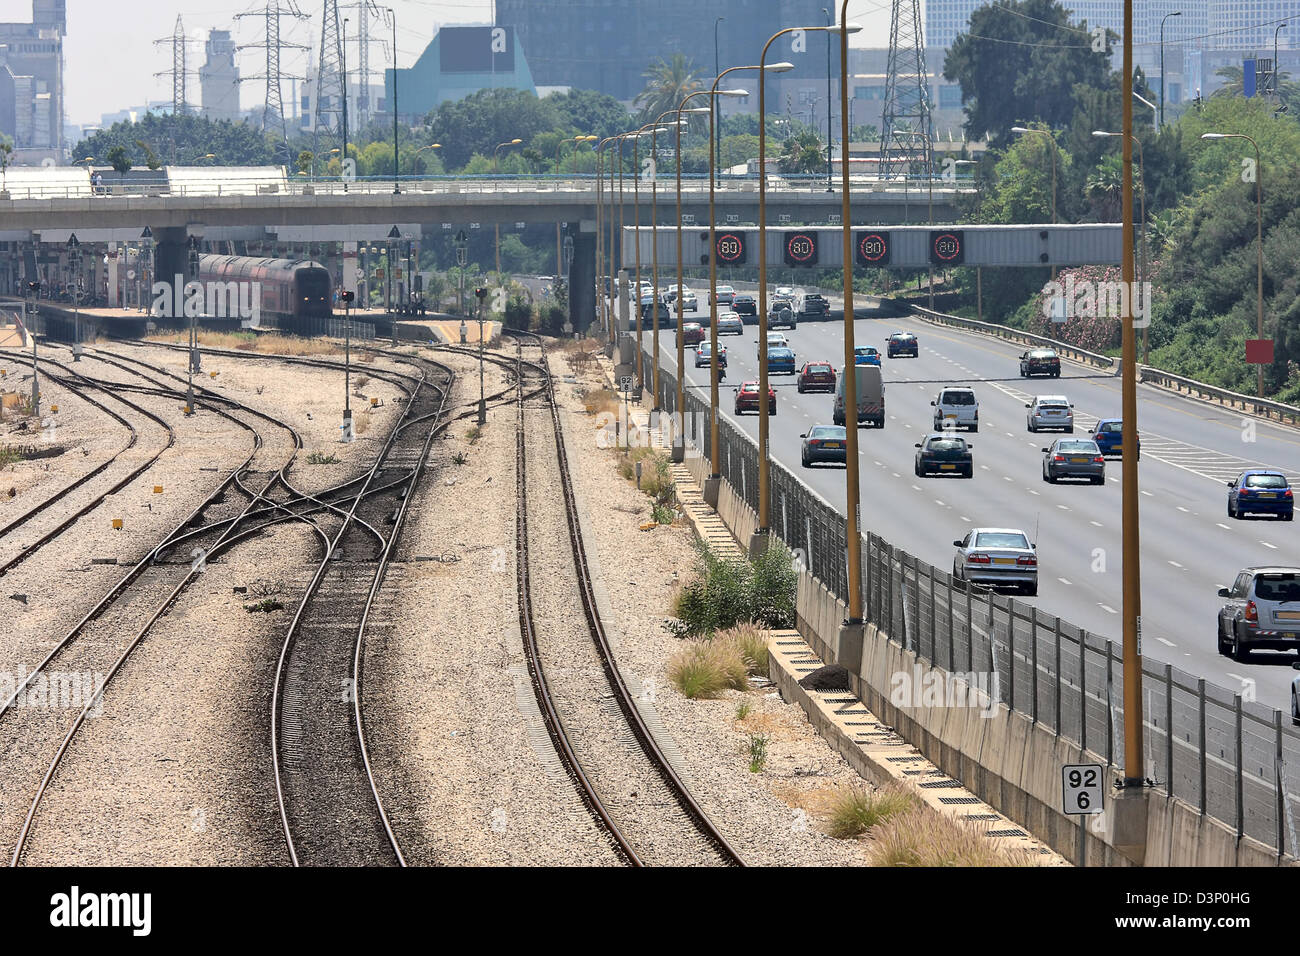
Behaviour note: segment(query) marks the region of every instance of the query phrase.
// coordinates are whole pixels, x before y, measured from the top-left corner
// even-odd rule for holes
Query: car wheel
[[[1225,639],[1224,634],[1224,630],[1222,618],[1217,618],[1216,641],[1217,650],[1218,654],[1223,655],[1229,654],[1231,647],[1231,642]]]
[[[1234,519],[1238,518],[1238,514],[1230,499],[1227,504],[1227,516]]]
[[[1035,426],[1032,422],[1027,422],[1027,430],[1031,433],[1035,433],[1037,430]]]
[[[1291,697],[1292,703],[1292,720],[1294,725],[1300,725],[1300,702],[1297,698],[1296,692],[1293,689]]]
[[[1031,597],[1036,597],[1038,593],[1038,587],[1037,582],[1035,582],[1024,586],[1024,595]]]
[[[801,456],[802,466],[806,468],[809,467],[809,459],[805,451]]]
[[[797,383],[797,393],[803,394],[805,390],[802,383]]]
[[[914,466],[914,471],[915,475],[919,477],[924,476],[924,472],[920,464],[916,463]]]
[[[1058,477],[1054,475],[1051,469],[1049,468],[1046,474],[1046,480],[1050,483],[1055,485],[1058,481]]]
[[[1285,521],[1293,521],[1293,512],[1289,512],[1282,515],[1282,519]]]
[[[975,425],[970,426],[969,431],[972,433],[976,433],[980,430],[978,424],[973,424]]]
[[[973,479],[973,466],[966,469],[963,475],[964,478],[969,479]]]
[[[1248,645],[1241,639],[1240,630],[1234,626],[1234,638],[1232,642],[1231,655],[1233,660],[1239,662],[1246,662],[1249,658],[1250,651]]]
[[[777,409],[774,404],[770,406],[769,413],[770,416],[777,416]]]
[[[1069,434],[1073,434],[1074,430],[1073,426],[1069,426],[1064,429],[1064,433]]]
[[[1092,484],[1097,485],[1104,485],[1105,481],[1104,474],[1103,476],[1093,477],[1091,480]]]

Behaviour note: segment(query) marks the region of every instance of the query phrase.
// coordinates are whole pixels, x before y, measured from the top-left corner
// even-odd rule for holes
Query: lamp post
[[[674,301],[677,311],[675,324],[677,352],[677,392],[676,399],[677,421],[671,459],[676,463],[684,462],[685,452],[685,372],[684,339],[682,328],[684,316],[682,288],[684,284],[681,173],[682,169],[681,130],[683,125],[680,121],[675,127],[676,171],[676,237],[677,283]],[[711,91],[699,90],[689,94],[681,101],[678,112],[683,115],[708,113],[713,116],[713,107],[687,107],[688,102],[696,96],[711,95]],[[716,100],[711,96],[711,104]]]
[[[34,415],[39,419],[40,411],[39,370],[37,336],[35,328],[35,320],[39,313],[39,292],[41,283],[38,279],[28,281],[26,289],[28,298],[27,313],[28,331],[32,340],[32,350],[33,370],[31,400]]]
[[[1141,141],[1135,136],[1132,143],[1138,147],[1139,163],[1139,183],[1141,234],[1140,264],[1138,280],[1144,299],[1144,303],[1149,311],[1150,303],[1146,300],[1146,287],[1144,283],[1147,276],[1147,235],[1145,209],[1145,192],[1144,155]],[[1143,328],[1143,365],[1149,364],[1149,314]],[[1120,137],[1122,133],[1103,131],[1093,131],[1092,135],[1099,138]],[[1130,290],[1131,301],[1135,301],[1134,292]]]
[[[497,175],[499,167],[499,154],[501,149],[521,144],[523,140],[516,138],[510,141],[503,143],[497,145],[494,150],[493,163],[493,174]],[[495,258],[496,271],[499,277],[501,272],[500,251],[500,223],[494,224],[494,236]]]
[[[1158,130],[1159,118],[1159,107],[1143,97],[1134,90],[1131,97],[1153,111],[1153,115],[1152,120],[1153,124],[1153,128]],[[1128,105],[1131,107],[1131,103]]]
[[[759,274],[758,313],[759,335],[759,404],[758,493],[759,505],[758,525],[751,546],[751,553],[765,548],[770,521],[770,412],[769,403],[767,274],[766,251],[766,76],[768,72],[783,72],[793,69],[793,64],[784,62],[768,65],[766,58],[774,42],[782,36],[795,32],[833,32],[840,29],[831,25],[799,28],[785,28],[772,35],[764,46],[758,67],[759,109],[759,188],[758,221]],[[711,261],[716,265],[716,249],[711,249]]]
[[[342,76],[342,146],[343,152],[341,161],[346,173],[348,141],[348,74],[346,62],[346,29],[349,18],[344,18],[341,26],[342,34],[342,41],[340,45],[340,68]],[[344,191],[348,190],[348,181],[345,174],[344,181]]]
[[[1274,40],[1274,50],[1272,74],[1272,90],[1275,100],[1278,96],[1278,80],[1279,74],[1278,51],[1278,35],[1281,29],[1287,27],[1287,21],[1278,24],[1275,29]]]
[[[74,233],[67,242],[70,289],[74,304],[74,334],[73,357],[74,362],[80,362],[82,353],[82,340],[79,316],[81,261],[80,243]]]
[[[686,121],[680,115],[680,109],[671,109],[662,113],[657,119],[651,132],[652,210],[652,323],[652,369],[653,413],[660,413],[660,364],[659,333],[661,301],[659,287],[657,191],[658,172],[657,167],[657,133],[675,127],[680,142],[680,128]],[[676,117],[671,127],[662,127],[658,125],[671,115]]]
[[[833,170],[832,123],[832,31],[827,30],[827,149],[827,193],[833,192],[832,181]],[[827,8],[823,6],[822,11],[827,20],[827,27],[833,26],[833,20]]]
[[[1170,17],[1182,15],[1182,11],[1174,11],[1164,15],[1161,20],[1159,34],[1160,58],[1160,73],[1161,77],[1160,88],[1158,118],[1158,127],[1163,128],[1164,123],[1163,114],[1164,116],[1165,91],[1166,87],[1165,76],[1164,45],[1164,33],[1165,21]]]
[[[557,178],[562,172],[562,162],[561,155],[564,145],[568,143],[575,143],[590,142],[599,138],[592,135],[581,134],[574,137],[562,139],[557,145],[556,164],[556,170]],[[556,247],[557,251],[556,283],[558,287],[563,270],[563,246],[562,223],[556,222]],[[498,259],[498,272],[500,271],[499,258]]]
[[[725,16],[718,16],[715,20],[715,78],[720,75],[719,37],[718,28],[721,22],[725,21]],[[710,102],[710,111],[711,121],[720,126],[720,103],[716,97],[711,97]],[[720,167],[720,135],[716,147],[711,143],[711,155],[714,155],[714,160]]]
[[[639,202],[639,185],[641,177],[641,171],[639,159],[639,142],[641,138],[651,135],[651,131],[657,124],[651,123],[641,128],[631,135],[634,153],[634,210],[636,291],[634,300],[636,311],[636,379],[638,392],[644,389],[644,358],[642,348],[643,320],[643,312],[640,301],[641,291],[640,209]]]
[[[1251,143],[1254,148],[1256,157],[1255,172],[1257,207],[1257,338],[1262,340],[1264,336],[1263,285],[1262,198],[1262,167],[1258,144],[1253,138],[1245,134],[1208,132],[1201,135],[1202,140],[1214,140],[1238,138],[1245,139]],[[1263,397],[1263,367],[1261,363],[1257,368],[1257,396]]]
[[[854,380],[844,384],[846,420],[850,383],[856,405],[856,380],[855,329],[850,181],[847,151],[849,140],[849,110],[842,107],[848,100],[848,34],[853,31],[847,21],[847,8],[850,0],[843,0],[840,12],[841,92],[841,134],[842,146],[841,181],[841,205],[843,257],[844,337],[844,364],[841,375],[853,374]],[[861,629],[863,617],[859,453],[856,407],[852,427],[846,427],[846,566],[848,594],[846,628]]]
[[[1020,134],[1036,134],[1046,137],[1051,144],[1051,173],[1052,177],[1051,198],[1052,224],[1057,224],[1057,148],[1055,138],[1049,131],[1016,126],[1011,128],[1012,132]],[[1054,281],[1058,270],[1054,264],[1051,269],[1051,275]]]
[[[390,7],[384,7],[392,30],[392,52],[393,100],[392,104],[393,122],[394,187],[394,195],[400,194],[399,181],[399,148],[398,131],[399,127],[398,112],[398,85],[397,58],[396,19],[395,10]],[[346,98],[346,81],[345,83],[345,100]],[[362,82],[367,82],[365,77]]]
[[[198,349],[196,316],[191,316],[189,322],[189,341],[190,353],[187,371],[187,398],[185,415],[193,415],[194,407],[193,375],[200,370],[200,358]],[[189,243],[188,265],[190,281],[197,282],[200,270],[199,243],[197,237],[191,237]]]

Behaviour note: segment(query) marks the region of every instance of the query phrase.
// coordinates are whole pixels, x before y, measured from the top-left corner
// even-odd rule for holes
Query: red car
[[[755,381],[749,381],[741,384],[736,390],[736,394],[734,411],[737,416],[747,410],[759,411],[759,383]],[[769,415],[776,415],[776,394],[774,389],[769,386],[768,392],[769,410]]]
[[[806,362],[798,374],[797,383],[797,391],[801,393],[817,391],[835,392],[837,379],[835,369],[827,362]]]
[[[702,327],[699,323],[686,323],[682,325],[681,333],[684,345],[690,346],[697,345],[704,340],[704,331]]]

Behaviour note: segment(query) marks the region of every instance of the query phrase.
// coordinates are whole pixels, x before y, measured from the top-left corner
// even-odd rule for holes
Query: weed
[[[268,582],[262,581],[248,585],[248,593],[260,598],[267,598],[277,596],[283,594],[285,590],[285,586],[283,581]]]
[[[676,599],[674,614],[685,624],[685,634],[705,635],[743,623],[754,623],[766,629],[785,629],[793,626],[796,579],[791,553],[781,544],[774,541],[753,565],[744,560],[732,561],[716,555],[703,544],[697,545],[698,557],[693,578],[682,588]]]
[[[255,391],[258,396],[262,395],[265,389],[265,384],[260,384],[255,387]]]
[[[848,839],[858,837],[897,814],[920,805],[919,799],[909,791],[895,786],[875,792],[860,786],[850,786],[838,794],[831,808],[828,825],[828,834],[839,839]]]
[[[751,773],[760,773],[766,765],[768,737],[763,734],[750,734],[748,746],[749,758],[749,769]]]
[[[751,620],[769,629],[787,629],[795,626],[795,605],[797,586],[797,573],[794,567],[793,556],[787,547],[773,536],[769,536],[769,544],[753,563]]]
[[[677,514],[672,508],[655,504],[652,509],[652,520],[658,524],[663,525],[670,525],[676,520]]]
[[[313,452],[307,457],[307,463],[314,465],[327,465],[338,464],[341,460],[331,453]]]
[[[749,622],[718,632],[713,641],[731,644],[745,664],[748,675],[768,676],[768,653],[769,633]]]
[[[753,705],[751,701],[745,700],[738,703],[735,713],[735,719],[739,721],[745,720],[753,711]]]
[[[462,466],[468,464],[469,460],[468,456],[464,452],[459,452],[453,457],[452,461],[456,464]]]
[[[466,440],[472,445],[476,444],[483,436],[483,429],[478,426],[474,426],[465,435]]]
[[[621,401],[617,393],[608,389],[594,389],[583,394],[582,399],[585,409],[589,415],[596,415],[602,413],[618,414],[621,408]]]
[[[244,608],[248,613],[270,613],[284,609],[283,603],[277,600],[268,598],[251,605],[245,605]]]
[[[743,690],[747,688],[747,670],[744,661],[734,646],[725,642],[703,640],[691,642],[677,652],[669,662],[669,678],[683,695],[692,699],[715,697],[725,689]]]
[[[969,822],[956,820],[922,804],[895,814],[872,829],[868,854],[871,866],[938,867],[1032,866],[1037,864],[1036,857],[1023,850],[1002,850],[984,835],[985,830]]]
[[[11,448],[0,448],[0,467],[6,467],[23,460],[23,456],[16,450]]]
[[[297,356],[340,353],[341,349],[335,344],[320,340],[272,333],[259,335],[251,332],[221,332],[199,331],[199,347],[222,348],[276,355]],[[147,341],[171,344],[185,344],[188,336],[178,333],[165,333],[147,337]]]

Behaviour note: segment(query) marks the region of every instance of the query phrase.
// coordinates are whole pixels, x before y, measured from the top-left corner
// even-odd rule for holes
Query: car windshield
[[[768,351],[769,358],[789,358],[793,357],[793,353],[791,350],[782,348],[773,348]]]
[[[947,405],[971,405],[975,404],[975,398],[973,392],[945,392],[941,399],[941,403]]]
[[[932,451],[963,451],[967,448],[964,440],[959,438],[938,438],[929,440],[928,449]]]
[[[1087,441],[1072,441],[1068,442],[1060,442],[1057,446],[1058,451],[1064,453],[1082,453],[1097,454],[1099,450],[1095,442]]]
[[[908,341],[913,340],[914,336],[907,334],[894,334],[891,338],[896,341]]]
[[[855,354],[862,355],[873,355],[878,354],[878,350],[873,347],[855,347]]]
[[[1029,358],[1040,359],[1049,359],[1056,358],[1056,353],[1050,350],[1036,350],[1029,353]]]
[[[1287,487],[1287,482],[1286,478],[1280,475],[1251,475],[1246,477],[1245,486],[1250,488],[1283,489]]]
[[[1123,428],[1122,422],[1115,421],[1113,422],[1106,422],[1101,427],[1101,431],[1106,432],[1122,432]]]
[[[830,366],[823,364],[812,364],[807,367],[807,372],[816,374],[829,373],[831,370]]]
[[[809,437],[831,439],[845,439],[847,434],[845,427],[837,426],[815,426],[811,432]]]
[[[1255,597],[1262,600],[1288,602],[1300,601],[1300,573],[1282,573],[1260,574],[1256,581]]]
[[[985,548],[997,548],[1030,550],[1029,542],[1023,533],[1013,532],[983,532],[977,534],[974,543],[974,547]]]
[[[757,392],[758,388],[758,384],[755,382],[746,382],[741,387],[741,392]]]

